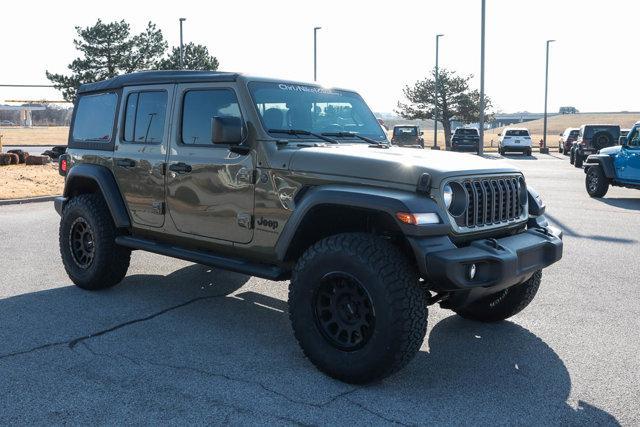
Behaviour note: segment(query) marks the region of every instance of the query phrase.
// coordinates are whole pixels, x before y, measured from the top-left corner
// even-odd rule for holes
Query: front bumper
[[[463,247],[456,247],[447,236],[410,240],[418,261],[422,275],[428,280],[431,289],[437,292],[446,292],[465,291],[480,288],[492,293],[526,281],[536,271],[545,268],[561,259],[563,246],[561,231],[547,225],[537,225],[515,235],[496,239],[482,239],[474,241]],[[470,278],[471,265],[475,265],[475,276]]]

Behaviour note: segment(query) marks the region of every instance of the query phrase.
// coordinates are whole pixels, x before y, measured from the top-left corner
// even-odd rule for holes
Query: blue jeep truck
[[[604,197],[606,194],[610,185],[625,187],[629,188],[640,189],[640,122],[637,122],[620,145],[603,148],[596,154],[589,155],[585,161],[584,168],[586,175],[585,183],[588,194],[592,197]]]

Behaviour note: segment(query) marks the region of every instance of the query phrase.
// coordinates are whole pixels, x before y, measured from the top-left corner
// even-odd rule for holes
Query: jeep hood
[[[455,176],[521,172],[518,169],[501,160],[486,158],[470,154],[402,147],[380,148],[373,148],[365,144],[344,144],[299,149],[292,157],[290,167],[291,171],[358,178],[403,184],[416,185],[420,176],[426,172],[432,176],[432,186],[437,187],[443,179]]]
[[[605,154],[610,156],[614,156],[618,154],[621,150],[621,146],[620,145],[616,145],[616,146],[607,147],[600,150],[599,149],[599,154]]]

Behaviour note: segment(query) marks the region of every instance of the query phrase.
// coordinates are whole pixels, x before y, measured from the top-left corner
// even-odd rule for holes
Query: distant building
[[[501,113],[495,114],[494,119],[488,123],[488,128],[494,128],[512,125],[528,121],[536,120],[544,118],[544,113],[539,113],[519,112],[517,113],[508,113],[510,114]],[[558,114],[549,114],[546,116],[550,117]]]

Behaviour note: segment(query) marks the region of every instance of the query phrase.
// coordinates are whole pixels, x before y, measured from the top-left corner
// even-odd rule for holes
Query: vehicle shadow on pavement
[[[564,223],[552,215],[547,211],[545,215],[549,221],[553,224],[557,225],[563,231],[564,235],[577,238],[584,239],[588,239],[597,241],[601,241],[625,244],[635,244],[639,242],[635,239],[631,239],[615,237],[598,235],[584,235],[580,233],[568,226]]]
[[[416,399],[414,403],[423,407],[425,412],[411,421],[418,423],[477,424],[495,424],[548,425],[617,424],[615,418],[606,412],[583,401],[568,403],[571,389],[571,378],[564,363],[549,345],[530,331],[510,321],[490,324],[470,321],[454,315],[437,323],[428,336],[429,353],[421,352],[407,370],[391,380],[400,388],[396,393],[409,395],[418,392],[422,401]]]
[[[264,285],[284,285],[192,264],[167,275],[130,275],[117,287],[101,292],[85,292],[71,285],[0,300],[0,389],[11,390],[0,402],[0,423],[136,423],[163,422],[261,424],[434,424],[616,424],[614,417],[586,403],[568,404],[571,380],[563,362],[551,348],[529,330],[510,322],[488,325],[451,316],[434,325],[428,338],[428,352],[422,350],[404,370],[382,382],[365,386],[354,386],[335,381],[316,370],[298,348],[289,325],[287,302],[260,292]],[[244,286],[239,292],[223,296]]]
[[[501,155],[502,158],[512,160],[538,160],[538,158],[532,155],[531,156],[522,154],[507,154],[509,153]]]
[[[640,211],[640,199],[624,198],[608,198],[603,198],[595,199],[595,200],[614,207],[625,209]]]

